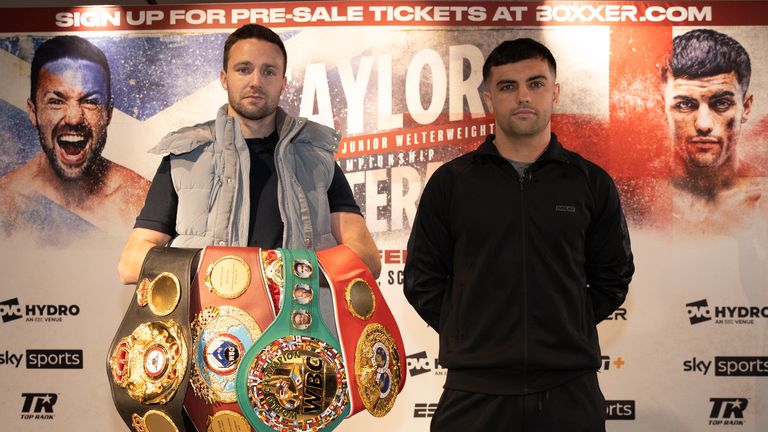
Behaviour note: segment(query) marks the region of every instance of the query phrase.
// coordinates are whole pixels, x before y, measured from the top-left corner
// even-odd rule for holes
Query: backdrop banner
[[[288,54],[287,85],[280,104],[289,112],[335,128],[344,136],[337,157],[382,254],[381,290],[400,327],[407,355],[408,381],[389,415],[377,419],[364,411],[341,423],[340,431],[427,431],[441,393],[446,371],[439,365],[437,334],[420,319],[401,294],[406,244],[423,186],[438,166],[474,148],[494,131],[494,121],[483,101],[482,67],[485,56],[503,40],[529,36],[548,45],[557,60],[560,101],[553,118],[553,130],[564,145],[602,166],[617,182],[630,228],[637,271],[624,305],[599,326],[603,359],[599,379],[605,397],[609,431],[768,431],[768,59],[768,1],[603,2],[302,1],[292,2],[119,7],[13,8],[0,12],[0,329],[0,429],[18,431],[125,430],[112,401],[104,365],[109,345],[134,290],[119,283],[116,263],[161,157],[146,152],[170,131],[212,119],[227,97],[219,82],[224,41],[230,32],[247,22],[271,26],[285,42]],[[88,40],[107,56],[109,74],[84,64],[63,74],[37,73],[31,60],[43,43],[59,35],[75,35]],[[83,94],[73,102],[64,91],[47,91],[57,79]],[[78,172],[73,166],[102,152],[104,160]],[[707,48],[713,39],[727,44],[719,51]],[[74,61],[59,60],[51,69],[69,67]],[[673,40],[689,44],[673,51]]]

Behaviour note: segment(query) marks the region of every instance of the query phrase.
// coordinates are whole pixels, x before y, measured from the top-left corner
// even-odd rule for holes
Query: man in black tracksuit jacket
[[[548,49],[530,38],[504,42],[491,53],[484,68],[485,100],[496,117],[495,132],[479,148],[440,167],[425,186],[408,245],[404,289],[406,297],[423,319],[440,334],[439,363],[448,370],[444,391],[432,422],[432,431],[604,431],[604,400],[597,383],[596,373],[601,361],[596,325],[612,313],[624,301],[634,269],[628,232],[615,185],[607,173],[593,163],[563,148],[550,129],[550,117],[560,92],[555,80],[555,62]]]

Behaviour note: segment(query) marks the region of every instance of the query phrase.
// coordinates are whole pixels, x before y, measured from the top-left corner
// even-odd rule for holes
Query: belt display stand
[[[194,261],[200,249],[156,247],[148,252],[141,270],[135,293],[110,347],[106,364],[113,400],[120,415],[125,423],[137,432],[183,432],[182,405],[189,380],[191,337],[189,322],[190,285]]]

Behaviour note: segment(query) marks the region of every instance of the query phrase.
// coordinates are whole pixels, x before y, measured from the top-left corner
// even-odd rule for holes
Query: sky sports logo
[[[703,299],[686,304],[687,314],[691,325],[699,324],[705,322],[714,320],[714,324],[755,324],[755,319],[764,318],[768,318],[768,306],[709,306],[707,299]]]
[[[0,352],[0,366],[7,365],[16,368],[20,367],[23,359],[26,359],[25,365],[27,369],[83,369],[83,350],[49,349],[50,350],[29,349],[23,354],[13,353],[7,350]]]
[[[635,400],[605,400],[606,420],[635,420],[636,416],[636,411]]]
[[[759,357],[755,356],[716,356],[713,361],[709,361],[695,358],[683,362],[683,368],[684,372],[699,372],[706,376],[714,365],[714,376],[741,377],[755,377],[768,376],[768,357],[763,356]]]

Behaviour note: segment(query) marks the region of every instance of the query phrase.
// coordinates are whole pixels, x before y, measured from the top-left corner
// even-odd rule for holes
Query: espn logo
[[[429,418],[433,417],[433,416],[436,411],[438,404],[436,403],[415,403],[413,417],[416,418]]]

